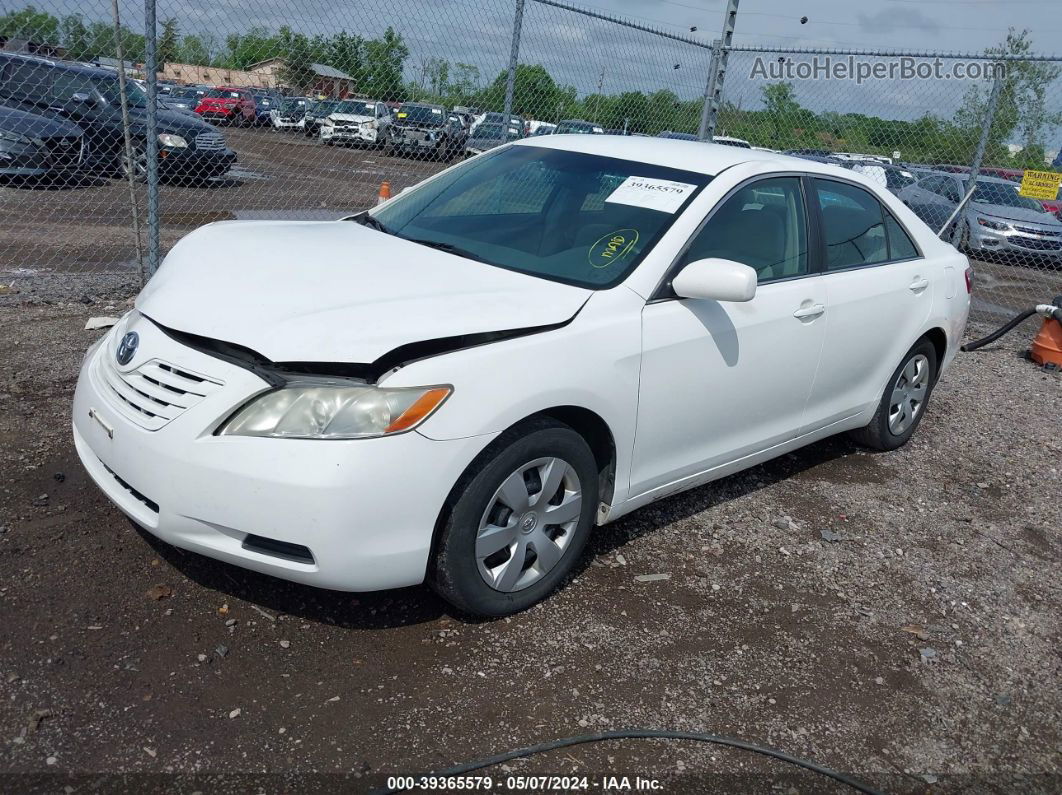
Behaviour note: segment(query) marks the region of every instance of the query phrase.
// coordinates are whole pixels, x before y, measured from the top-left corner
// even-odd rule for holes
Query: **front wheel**
[[[123,148],[121,158],[121,169],[123,174],[127,179],[131,177],[135,182],[147,182],[148,161],[146,143],[138,141],[133,141],[130,148],[132,153]]]
[[[504,616],[524,610],[550,594],[568,576],[585,546],[598,504],[598,474],[595,457],[584,439],[569,426],[543,419],[518,426],[505,433],[472,464],[455,487],[448,503],[429,582],[445,600],[470,613],[485,616]]]
[[[870,448],[881,450],[894,450],[905,444],[911,437],[922,420],[933,388],[938,363],[935,347],[928,339],[922,339],[908,352],[890,378],[871,422],[863,428],[851,432],[852,437],[858,442]]]

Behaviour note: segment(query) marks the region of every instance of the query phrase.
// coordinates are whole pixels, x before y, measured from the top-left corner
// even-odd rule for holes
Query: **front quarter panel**
[[[628,289],[620,287],[594,293],[576,317],[562,328],[470,348],[414,362],[382,378],[382,386],[411,386],[449,383],[455,388],[448,401],[417,430],[431,439],[448,440],[482,435],[495,434],[538,412],[562,406],[575,406],[593,411],[608,424],[616,445],[616,482],[614,504],[621,502],[627,492],[636,419],[641,342],[640,313],[645,301]]]

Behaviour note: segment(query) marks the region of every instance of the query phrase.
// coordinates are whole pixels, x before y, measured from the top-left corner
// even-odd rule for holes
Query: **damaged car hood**
[[[372,363],[401,346],[440,339],[547,326],[567,322],[577,313],[592,291],[499,268],[414,243],[349,221],[319,222],[225,221],[202,227],[178,242],[135,302],[138,311],[169,329],[247,347],[274,362]]]

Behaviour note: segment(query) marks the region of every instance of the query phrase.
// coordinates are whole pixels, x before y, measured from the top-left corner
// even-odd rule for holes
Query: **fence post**
[[[512,114],[516,70],[518,62],[522,23],[525,5],[525,0],[516,0],[516,8],[513,29],[511,50],[506,85],[504,104],[504,111],[507,116]]]
[[[715,132],[718,110],[721,103],[722,89],[738,11],[739,0],[728,0],[721,38],[713,42],[713,52],[698,135],[699,140],[710,140]]]
[[[148,231],[147,250],[147,267],[149,279],[158,270],[160,250],[158,149],[157,116],[156,0],[145,0],[145,61],[144,68],[147,88],[146,137],[145,143],[147,188],[147,227]]]
[[[983,160],[991,134],[991,130],[996,112],[1000,95],[1005,78],[1000,72],[1005,72],[1007,66],[997,61],[994,65],[997,70],[990,94],[980,137],[971,166],[970,179],[975,180],[983,163]]]
[[[124,50],[122,42],[118,0],[111,0],[112,23],[114,27],[115,49],[117,60],[122,67],[118,71],[118,80],[123,129],[125,159],[130,167],[126,175],[129,192],[130,209],[141,288],[146,282],[147,278],[142,241],[139,212],[134,175],[132,165],[134,161],[126,85],[126,76],[124,68]]]

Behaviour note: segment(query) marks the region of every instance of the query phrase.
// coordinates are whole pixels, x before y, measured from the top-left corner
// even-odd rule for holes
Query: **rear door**
[[[857,184],[833,178],[809,178],[808,193],[812,211],[821,227],[822,246],[818,252],[828,307],[822,358],[808,404],[804,432],[814,431],[858,414],[880,398],[887,378],[922,331],[931,309],[935,284],[939,281],[940,268],[922,256],[911,236],[872,192]]]

